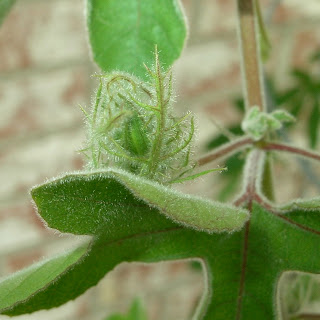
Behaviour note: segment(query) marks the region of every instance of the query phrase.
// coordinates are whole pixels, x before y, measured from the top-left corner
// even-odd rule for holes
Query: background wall
[[[81,169],[83,164],[81,156],[77,152],[85,138],[82,113],[77,105],[89,105],[91,95],[96,84],[91,76],[96,69],[91,61],[87,44],[83,0],[19,0],[0,29],[0,189],[0,276],[4,276],[48,255],[65,250],[79,240],[69,236],[58,236],[45,229],[35,214],[28,191],[34,185],[63,172]],[[175,68],[178,110],[191,109],[197,113],[199,130],[199,151],[213,134],[217,131],[210,118],[227,125],[238,121],[240,116],[232,106],[232,99],[241,93],[241,84],[236,27],[236,9],[234,0],[183,0],[190,27],[190,37],[187,47]],[[107,275],[100,284],[75,301],[53,311],[44,311],[17,319],[76,320],[100,320],[112,312],[126,310],[135,296],[141,296],[147,305],[150,319],[161,320],[186,320],[203,290],[202,273],[190,267],[190,263],[182,261],[152,265],[123,264]],[[271,25],[270,34],[273,45],[272,56],[266,67],[280,88],[289,85],[288,71],[293,66],[307,67],[306,61],[310,53],[320,46],[320,2],[316,0],[267,0],[262,2],[267,22]],[[211,179],[203,186],[189,186],[191,192],[213,194]],[[300,191],[290,186],[283,191],[285,198]],[[298,143],[305,144],[303,139],[299,138]],[[279,170],[280,177],[284,170]],[[0,316],[1,320],[8,317]]]

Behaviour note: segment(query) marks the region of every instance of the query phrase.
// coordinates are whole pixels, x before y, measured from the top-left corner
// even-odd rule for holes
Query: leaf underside
[[[119,1],[103,0],[88,0],[87,5],[89,39],[91,46],[94,60],[104,72],[108,72],[116,70],[123,71],[133,74],[141,79],[146,79],[146,71],[143,64],[150,66],[154,63],[154,54],[155,46],[157,44],[162,65],[166,68],[170,67],[175,60],[179,57],[184,45],[186,34],[186,28],[183,14],[180,6],[177,0],[150,0],[146,1],[134,0],[123,0]]]

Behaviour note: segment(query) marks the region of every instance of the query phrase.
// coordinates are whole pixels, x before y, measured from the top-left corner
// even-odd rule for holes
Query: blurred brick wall
[[[77,152],[85,138],[82,115],[77,105],[88,105],[95,83],[91,76],[95,68],[91,62],[87,44],[83,12],[85,7],[82,0],[19,0],[0,29],[0,142],[0,276],[6,275],[48,255],[65,250],[80,240],[67,236],[59,237],[44,228],[36,216],[29,197],[29,189],[34,185],[63,172],[81,169],[82,159]],[[231,98],[241,93],[241,83],[236,26],[236,9],[234,0],[183,0],[190,27],[190,36],[188,45],[175,69],[178,106],[181,110],[191,109],[198,115],[200,147],[217,131],[209,118],[214,117],[218,122],[229,124],[239,120],[240,116],[231,105]],[[149,319],[160,320],[184,320],[188,318],[202,291],[202,274],[191,269],[188,263],[176,262],[151,265],[123,264],[110,273],[99,285],[75,301],[57,309],[20,317],[19,319],[100,320],[110,312],[126,310],[134,297],[139,294],[148,306]],[[286,86],[287,80],[290,65],[303,66],[309,54],[320,45],[320,2],[316,0],[291,0],[281,1],[269,0],[263,2],[263,9],[271,26],[270,36],[273,43],[272,57],[265,68],[273,73],[278,86]],[[277,2],[282,2],[273,13],[272,8]],[[192,192],[198,192],[204,187],[199,186]],[[212,191],[201,190],[209,196]],[[0,316],[1,320],[8,317]]]

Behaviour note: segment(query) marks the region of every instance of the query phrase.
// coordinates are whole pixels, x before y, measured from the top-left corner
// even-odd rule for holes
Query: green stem
[[[263,183],[262,186],[262,190],[261,190],[264,196],[269,200],[274,201],[275,199],[275,197],[273,185],[273,180],[272,163],[272,159],[269,157],[268,157],[265,162],[264,166],[262,179]]]
[[[100,78],[100,81],[98,89],[96,95],[96,100],[93,111],[91,127],[92,132],[95,132],[97,123],[97,115],[98,109],[101,103],[102,95],[103,84]],[[98,168],[99,156],[99,152],[97,156],[97,154],[95,142],[96,136],[95,138],[95,134],[92,134],[91,137],[91,146],[92,160],[93,166],[94,168]]]
[[[247,109],[253,106],[259,106],[261,111],[265,110],[264,95],[263,89],[262,74],[259,44],[257,40],[258,30],[256,20],[256,12],[254,2],[254,0],[237,0],[238,5],[239,23],[241,50],[242,61],[241,61],[244,80],[246,107]]]
[[[286,144],[280,143],[269,142],[265,142],[261,147],[263,150],[267,150],[292,153],[297,156],[304,157],[310,160],[315,160],[320,161],[320,153],[297,147]]]
[[[259,43],[259,30],[257,22],[257,9],[255,6],[255,0],[237,0],[239,19],[239,25],[242,63],[242,67],[244,82],[245,94],[246,110],[254,106],[258,106],[261,111],[265,111],[266,107],[264,97],[261,57]],[[271,165],[267,160],[264,166],[262,169],[261,190],[269,199],[273,199],[273,187],[272,178]],[[252,195],[256,193],[256,190],[251,190]],[[259,171],[255,173],[259,176]]]
[[[167,105],[164,101],[163,82],[157,49],[156,50],[156,74],[155,79],[156,83],[157,103],[157,109],[161,112],[156,113],[157,119],[157,127],[156,136],[153,143],[153,148],[151,154],[149,168],[149,175],[148,173],[149,178],[153,178],[157,171],[160,161],[163,143],[164,132],[166,128]]]

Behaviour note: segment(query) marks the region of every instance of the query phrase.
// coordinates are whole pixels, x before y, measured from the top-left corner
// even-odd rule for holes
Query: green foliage
[[[151,65],[154,61],[153,56],[154,45],[158,45],[160,52],[160,59],[166,69],[170,67],[174,61],[178,58],[183,48],[186,35],[186,28],[183,14],[178,0],[150,0],[142,2],[135,0],[123,0],[119,1],[101,0],[87,0],[88,25],[89,37],[93,55],[95,61],[103,71],[109,72],[113,72],[114,70],[127,72],[136,76],[143,80],[147,80],[143,64]]]
[[[16,1],[17,0],[1,0],[0,3],[0,27],[3,22],[6,16]]]
[[[88,137],[84,152],[88,159],[86,171],[65,175],[32,189],[31,193],[39,214],[47,226],[60,232],[91,237],[74,250],[41,262],[0,281],[0,313],[13,316],[56,307],[76,298],[97,283],[117,265],[123,262],[154,262],[178,259],[193,259],[200,262],[205,274],[206,288],[199,306],[194,314],[194,319],[215,320],[223,319],[246,320],[268,320],[280,317],[277,293],[278,280],[284,272],[293,270],[301,272],[320,273],[320,198],[297,199],[280,206],[265,197],[261,190],[267,190],[266,168],[272,168],[265,163],[269,150],[288,151],[289,147],[270,142],[273,133],[294,119],[288,112],[278,109],[269,113],[254,107],[247,111],[241,126],[232,127],[233,134],[245,134],[245,144],[250,146],[245,167],[238,138],[235,144],[225,144],[227,138],[220,136],[211,142],[211,147],[219,147],[220,157],[228,156],[229,174],[233,184],[243,173],[243,187],[233,205],[184,194],[171,189],[169,185],[194,179],[215,170],[211,169],[193,173],[200,161],[191,161],[195,127],[193,117],[188,114],[177,118],[172,111],[172,77],[170,69],[174,60],[180,55],[186,34],[183,16],[176,0],[150,0],[142,5],[139,1],[87,0],[89,35],[94,59],[106,74],[98,75],[99,85],[90,113],[83,109],[87,121]],[[317,146],[319,124],[319,79],[301,70],[294,71],[300,90],[293,88],[281,95],[276,95],[272,87],[270,91],[276,105],[294,100],[289,109],[295,117],[300,114],[305,91],[312,102],[309,124],[310,145]],[[135,302],[127,315],[114,314],[107,320],[145,320],[146,316],[139,303]],[[262,44],[269,45],[258,4],[256,0],[256,11]],[[295,149],[295,153],[320,160],[320,155]],[[11,2],[1,2],[0,18],[10,6]],[[313,56],[313,64],[319,60],[318,54]]]
[[[319,73],[313,72],[319,65],[318,52],[314,52],[309,59],[311,71],[300,69],[293,69],[291,73],[294,83],[291,87],[281,94],[284,98],[282,102],[284,102],[287,108],[293,115],[297,117],[301,115],[304,118],[307,113],[307,121],[309,144],[311,148],[315,148],[319,138],[319,129],[320,99],[319,95],[320,89],[320,80]]]
[[[147,316],[143,306],[140,300],[139,299],[135,299],[133,302],[127,315],[115,314],[112,315],[106,318],[105,320],[147,320]]]

